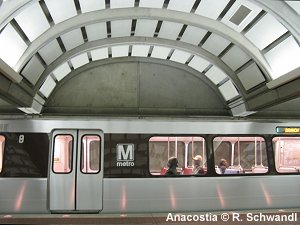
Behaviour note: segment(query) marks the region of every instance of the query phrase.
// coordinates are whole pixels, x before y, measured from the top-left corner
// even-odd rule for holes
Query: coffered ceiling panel
[[[170,48],[165,47],[155,46],[153,49],[151,56],[151,57],[163,59],[167,59],[168,56],[171,50]]]
[[[112,53],[112,57],[124,57],[128,56],[129,46],[127,45],[121,45],[119,46],[115,46],[111,47]]]
[[[134,5],[135,1],[133,0],[110,0],[110,6],[112,9],[115,8],[121,8],[134,7]]]
[[[288,30],[271,15],[267,14],[259,21],[245,34],[247,38],[253,42],[258,48],[262,50],[286,32]]]
[[[134,56],[143,57],[147,57],[149,52],[150,46],[148,45],[133,45],[132,48],[132,54],[130,55]]]
[[[107,27],[105,22],[101,22],[103,23],[99,23],[88,25],[85,27],[87,35],[89,41],[92,41],[107,38]]]
[[[56,39],[52,41],[39,50],[39,53],[40,55],[47,65],[49,65],[61,55],[63,54],[61,47],[59,45],[57,40]]]
[[[180,50],[175,50],[172,55],[171,54],[170,60],[184,64],[188,61],[187,60],[191,57],[191,54]]]
[[[194,45],[198,45],[203,38],[207,32],[208,31],[197,27],[191,26],[187,26],[187,27],[184,32],[180,40],[181,41],[189,43]]]
[[[92,60],[94,61],[103,59],[108,58],[108,48],[101,48],[97,49],[91,51]]]
[[[113,38],[116,37],[130,36],[131,32],[131,30],[132,20],[119,20],[115,21],[112,21],[111,24],[111,35]]]
[[[164,38],[174,40],[176,40],[183,26],[182,24],[171,22],[165,21],[163,22],[158,35],[159,38]]]
[[[230,41],[229,41],[225,39],[219,35],[212,33],[209,37],[205,42],[202,47],[213,54],[217,56],[230,44]]]
[[[170,1],[167,8],[171,10],[175,10],[185,12],[190,12],[192,8],[195,3],[195,0],[183,0],[185,1],[179,0],[170,0]]]
[[[21,13],[15,18],[17,22],[26,35],[30,41],[34,40],[49,28],[50,28],[50,26],[46,18],[46,17],[38,3],[35,3],[29,7]]]
[[[153,37],[155,32],[158,21],[156,20],[151,20],[139,19],[138,21],[137,19],[135,33],[134,35],[136,36]]]
[[[38,80],[40,76],[43,72],[45,69],[40,61],[35,55],[28,63],[23,70],[21,74],[28,79],[34,86]]]
[[[198,56],[194,56],[191,61],[190,61],[188,65],[198,71],[202,73],[210,64],[210,62]]]
[[[227,78],[227,76],[222,70],[215,66],[211,67],[205,74],[215,85],[217,85],[222,81]]]
[[[230,27],[239,32],[243,31],[258,15],[260,13],[261,13],[262,9],[249,1],[245,1],[237,0],[232,6],[221,20],[223,23]]]
[[[154,8],[162,8],[164,3],[164,0],[157,0],[153,1],[145,0],[140,0],[139,5],[139,7]]]
[[[45,97],[49,97],[49,96],[54,88],[55,88],[56,84],[52,77],[50,75],[45,81],[42,86],[41,85],[40,91]]]
[[[71,70],[68,64],[69,63],[65,63],[56,68],[53,72],[53,74],[58,81],[62,80],[63,78],[71,72]]]
[[[79,0],[80,5],[82,13],[84,13],[98,10],[105,9],[105,1],[93,0]]]
[[[257,63],[252,63],[252,64],[245,68],[237,74],[238,77],[242,83],[245,89],[248,90],[260,84],[266,80],[260,70],[256,64]]]
[[[292,36],[290,36],[265,54],[266,58],[270,64],[273,71],[272,76],[273,80],[292,70],[300,67],[299,63],[300,55],[300,50],[299,45]]]
[[[70,60],[74,68],[75,69],[80,67],[88,63],[89,63],[88,55],[86,53],[82,53],[84,54],[81,54],[77,56],[76,56],[71,59]]]
[[[229,2],[229,0],[201,0],[201,1],[196,11],[195,10],[195,14],[199,14],[199,15],[207,17],[213,19],[217,19],[226,6]]]
[[[61,38],[63,42],[64,46],[67,49],[65,50],[70,50],[84,43],[84,42],[81,30],[80,29],[76,29],[62,35]]]
[[[68,19],[77,15],[77,13],[75,5],[73,0],[44,0],[50,13],[52,18],[55,24],[56,23],[57,24]]]
[[[233,70],[235,71],[236,70],[247,62],[251,59],[249,55],[248,55],[241,49],[237,46],[233,46],[233,47],[229,49],[221,59]]]
[[[14,67],[26,49],[28,47],[24,41],[16,31],[9,23],[1,33],[0,38],[0,50],[1,48],[0,54],[0,58],[8,64],[9,66]]]
[[[233,81],[229,80],[223,84],[219,87],[219,89],[221,93],[225,99],[227,101],[231,100],[233,98],[238,96],[239,94],[236,88],[232,82]]]

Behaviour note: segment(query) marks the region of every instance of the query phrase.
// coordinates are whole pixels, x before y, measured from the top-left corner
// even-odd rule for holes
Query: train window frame
[[[177,168],[177,172],[178,174],[174,177],[200,177],[207,176],[208,172],[208,153],[207,140],[205,136],[197,134],[188,134],[190,135],[184,134],[168,134],[158,134],[151,136],[148,140],[148,173],[153,177],[169,177],[164,174],[165,173],[161,174],[164,169],[166,173],[167,167],[167,163],[162,167],[160,172],[158,173],[160,174],[154,174],[159,172],[152,172],[151,169],[150,164],[151,160],[150,153],[150,143],[152,138],[177,138],[175,137],[182,138],[199,138],[203,139],[200,141],[204,142],[204,147],[205,147],[204,151],[205,161],[203,158],[201,164],[202,168],[205,168],[205,172],[202,174],[192,174],[194,173],[187,174],[183,174],[183,168],[187,168],[192,169],[192,167],[185,167],[185,161],[183,166]],[[184,158],[186,161],[186,154],[184,151]],[[171,157],[173,155],[168,155],[167,160]],[[187,151],[187,158],[188,156],[189,155]],[[189,147],[187,147],[187,150],[189,150]],[[203,161],[204,162],[206,163],[204,165]],[[192,155],[192,157],[196,157],[194,156]],[[169,150],[168,153],[169,154]]]
[[[81,137],[81,141],[80,158],[81,158],[80,163],[80,171],[81,173],[86,175],[87,174],[99,174],[101,171],[101,154],[102,150],[101,146],[102,140],[100,135],[94,134],[85,134]],[[84,168],[82,164],[83,162],[83,142],[82,142],[84,137],[87,137],[85,136],[89,136],[98,137],[99,139],[99,165],[98,165],[99,167],[97,171],[95,172],[84,172],[83,169]],[[91,167],[91,161],[88,161],[87,164],[89,164],[89,167]]]
[[[272,147],[272,152],[274,156],[274,165],[276,173],[280,175],[300,175],[300,164],[298,168],[293,166],[284,166],[282,167],[288,169],[285,171],[278,171],[280,165],[277,168],[277,157],[276,150],[274,146],[275,145],[273,140],[276,138],[299,138],[299,143],[300,141],[300,135],[294,134],[289,134],[285,135],[275,135],[271,137]],[[289,171],[287,170],[294,167],[295,171]],[[280,162],[278,163],[280,164]]]
[[[211,139],[212,152],[212,156],[214,161],[214,165],[215,169],[213,173],[218,176],[247,176],[268,175],[270,172],[270,166],[268,154],[267,143],[267,138],[262,135],[250,134],[233,134],[227,135],[221,134],[223,135],[213,135]],[[234,171],[232,171],[225,174],[220,172],[217,172],[217,168],[220,168],[217,164],[219,165],[219,162],[216,162],[216,157],[214,144],[214,140],[219,137],[223,137],[234,138],[240,137],[243,138],[248,138],[246,137],[253,138],[258,137],[263,139],[265,144],[264,143],[265,154],[267,165],[255,165],[258,167],[252,167],[252,171],[253,171],[254,168],[262,169],[264,172],[248,172],[246,173],[243,168],[239,164],[238,166],[232,165],[231,166],[234,170],[238,170],[240,172]],[[232,152],[230,156],[230,162],[232,158]],[[233,150],[235,153],[235,148]]]
[[[5,149],[6,139],[5,135],[1,134],[0,134],[0,175],[3,171],[4,164],[4,159]],[[3,137],[3,140],[1,140],[2,139]]]
[[[53,151],[52,162],[52,172],[56,174],[69,174],[73,172],[73,166],[74,150],[74,136],[71,134],[66,133],[64,134],[56,134],[53,139],[54,141],[53,140],[53,145],[51,151],[52,153]],[[66,172],[59,172],[55,171],[54,165],[55,161],[54,159],[55,155],[55,147],[56,137],[59,136],[69,136],[73,139],[71,141],[72,145],[71,152],[71,157],[70,157],[70,153],[68,152],[70,158],[71,158],[71,161],[69,161],[70,165],[70,171]],[[70,150],[69,148],[68,150]]]

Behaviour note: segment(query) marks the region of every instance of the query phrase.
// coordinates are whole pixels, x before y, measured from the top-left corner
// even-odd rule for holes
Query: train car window
[[[169,158],[176,157],[178,161],[178,166],[176,170],[177,175],[202,175],[206,173],[206,155],[205,142],[204,138],[200,137],[176,137],[156,136],[149,139],[149,169],[151,174],[159,176],[165,175],[168,168],[167,166]]]
[[[300,137],[276,137],[272,139],[273,143],[273,148],[275,157],[275,161],[276,169],[278,173],[299,173],[300,171]]]
[[[257,137],[217,137],[213,139],[214,155],[215,167],[216,173],[221,174],[247,174],[268,173],[268,163],[266,151],[266,146],[264,138],[256,136]]]
[[[188,143],[188,150],[187,165],[188,167],[192,167],[193,165],[193,158],[197,155],[201,155],[203,159],[204,158],[207,158],[205,157],[206,151],[205,146],[205,142],[204,138],[200,137],[194,137],[191,142]],[[205,162],[205,167],[206,165],[206,160]]]
[[[70,135],[56,135],[54,141],[54,146],[53,165],[53,172],[58,173],[70,173],[72,169],[72,163],[73,143],[73,137]]]
[[[94,173],[98,173],[100,170],[100,142],[100,137],[95,135],[86,135],[82,137],[81,160],[81,172],[87,174]]]
[[[2,171],[3,159],[4,151],[5,137],[2,135],[0,135],[0,174]]]

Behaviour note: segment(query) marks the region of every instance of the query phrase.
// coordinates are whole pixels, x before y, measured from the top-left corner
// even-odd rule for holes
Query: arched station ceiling
[[[298,117],[300,113],[300,45],[300,1],[246,0],[42,0],[7,0],[0,2],[0,114],[77,115],[165,115],[203,116]]]

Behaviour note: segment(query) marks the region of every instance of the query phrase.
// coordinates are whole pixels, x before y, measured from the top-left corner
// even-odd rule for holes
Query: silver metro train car
[[[206,211],[296,208],[300,207],[300,178],[299,174],[300,164],[300,123],[294,122],[228,121],[218,120],[214,121],[191,119],[138,119],[132,118],[114,119],[40,119],[0,120],[0,214],[27,213],[135,213]],[[178,161],[175,176],[166,176],[168,160],[172,157],[176,157]],[[196,155],[200,159],[201,174],[194,173]],[[227,162],[226,168],[221,168],[220,162]]]

